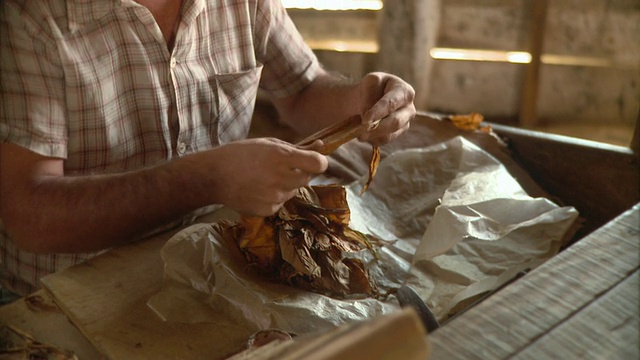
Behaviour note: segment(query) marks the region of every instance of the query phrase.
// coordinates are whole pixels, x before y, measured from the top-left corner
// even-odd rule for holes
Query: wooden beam
[[[531,12],[533,15],[529,35],[529,48],[528,50],[531,55],[531,61],[526,67],[521,99],[519,122],[522,127],[529,128],[537,124],[537,106],[542,49],[543,49],[548,4],[549,0],[530,0],[531,6]]]
[[[378,33],[379,51],[376,61],[377,69],[392,73],[402,78],[412,85],[416,92],[415,104],[417,109],[426,110],[429,97],[431,71],[434,61],[429,54],[429,50],[435,47],[440,24],[441,6],[442,0],[425,1],[421,0],[395,0],[391,2],[388,1],[380,13]]]
[[[634,132],[630,146],[630,147],[635,154],[639,157],[640,157],[640,106],[638,109],[638,117],[636,121]]]

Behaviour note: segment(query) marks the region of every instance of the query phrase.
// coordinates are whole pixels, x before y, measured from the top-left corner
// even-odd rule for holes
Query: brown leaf
[[[330,241],[332,246],[344,252],[356,252],[366,247],[360,246],[359,242],[353,241],[355,240],[344,233],[350,231],[350,229],[344,229],[344,231],[340,233],[329,234]]]
[[[363,188],[361,191],[360,195],[367,191],[374,177],[378,167],[381,157],[380,151],[379,147],[373,147],[371,161],[370,159],[369,170],[369,175],[368,179]]]
[[[349,228],[350,212],[347,201],[345,187],[336,185],[301,187],[294,197],[285,203],[278,213],[267,218],[243,217],[238,225],[224,224],[219,227],[225,232],[224,238],[235,237],[238,250],[244,254],[246,261],[260,270],[266,275],[276,275],[284,282],[300,288],[338,296],[357,294],[372,295],[373,284],[366,284],[369,280],[364,266],[357,260],[344,258],[343,254],[356,252],[367,249],[376,257],[373,245],[366,235]]]
[[[363,124],[360,115],[355,115],[339,123],[334,124],[313,134],[297,143],[298,146],[306,146],[311,144],[317,140],[322,140],[323,146],[317,150],[320,154],[328,155],[330,154],[343,144],[355,138],[369,129],[369,125]]]
[[[473,112],[474,113],[463,115],[450,115],[448,118],[458,129],[472,131],[478,129],[484,118],[481,114]]]
[[[238,242],[240,249],[247,255],[247,259],[251,265],[255,265],[269,272],[274,271],[278,266],[280,258],[280,252],[273,225],[265,218],[257,217],[243,217],[241,221],[242,227],[244,231]]]
[[[323,232],[317,231],[315,234],[314,242],[312,246],[313,249],[317,251],[329,251],[331,247],[331,240],[330,235],[327,234]]]
[[[312,284],[316,290],[344,296],[349,294],[349,268],[342,261],[341,251],[334,249],[327,252],[323,252],[319,255],[317,260],[322,269],[321,277],[315,279]]]
[[[349,292],[353,294],[372,294],[372,284],[370,281],[364,265],[360,260],[348,258],[343,260],[343,262],[349,269]]]
[[[286,232],[281,231],[279,237],[282,259],[291,265],[295,270],[298,273],[306,275],[313,279],[320,276],[321,269],[312,258],[310,252],[310,246],[305,246],[305,241],[300,239],[301,237],[305,237],[305,235],[301,234],[297,237],[293,237],[287,236]]]

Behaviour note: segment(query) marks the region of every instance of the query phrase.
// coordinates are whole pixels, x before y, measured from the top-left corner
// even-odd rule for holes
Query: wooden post
[[[537,124],[537,105],[539,85],[539,77],[542,51],[544,42],[545,28],[549,0],[530,0],[531,6],[532,19],[529,36],[529,52],[531,55],[531,62],[526,67],[521,99],[521,104],[519,118],[519,125],[526,128],[531,128]]]
[[[416,91],[415,105],[419,110],[426,110],[431,70],[434,61],[429,54],[429,50],[435,46],[440,22],[440,6],[441,0],[391,0],[385,1],[379,21],[378,31],[379,51],[377,59],[377,69],[391,73],[401,77],[412,85]]]
[[[638,115],[635,126],[634,131],[634,132],[630,145],[631,150],[636,154],[636,156],[640,158],[640,107],[639,105],[638,111]]]

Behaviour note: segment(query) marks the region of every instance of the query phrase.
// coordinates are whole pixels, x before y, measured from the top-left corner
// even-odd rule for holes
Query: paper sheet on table
[[[522,270],[533,268],[556,254],[565,236],[578,215],[573,207],[560,207],[545,199],[529,197],[501,164],[487,153],[460,136],[430,147],[404,150],[391,154],[380,163],[375,179],[366,193],[359,195],[364,179],[347,186],[348,201],[351,211],[351,227],[382,239],[397,241],[379,251],[382,257],[373,276],[384,288],[397,287],[406,282],[419,293],[439,319],[479,294],[496,288]],[[393,296],[384,301],[373,299],[341,300],[249,277],[224,246],[210,224],[199,224],[188,228],[174,236],[162,249],[165,271],[162,289],[148,300],[148,304],[163,320],[184,322],[229,321],[246,326],[250,330],[277,328],[296,333],[320,330],[351,321],[363,320],[395,310],[399,306]]]

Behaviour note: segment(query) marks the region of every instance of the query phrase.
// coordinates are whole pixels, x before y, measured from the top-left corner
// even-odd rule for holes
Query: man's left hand
[[[414,104],[415,92],[412,86],[396,76],[380,72],[374,72],[364,76],[358,85],[362,107],[362,117],[363,123],[371,123],[379,121],[378,125],[372,130],[361,135],[359,139],[370,143],[375,146],[380,146],[396,138],[409,128],[411,120],[415,117],[416,110]]]

